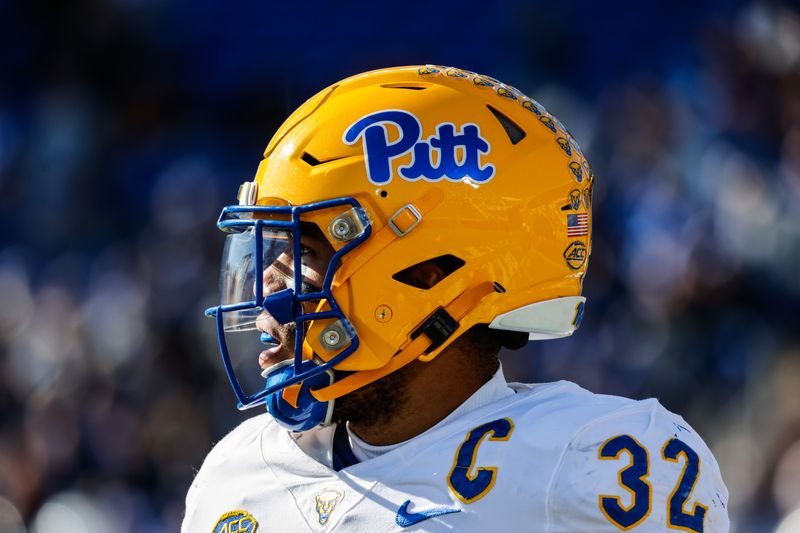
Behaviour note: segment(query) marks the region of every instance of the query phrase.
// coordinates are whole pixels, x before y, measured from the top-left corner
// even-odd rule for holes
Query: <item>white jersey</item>
[[[516,394],[485,405],[436,427],[383,455],[336,471],[305,454],[294,437],[266,414],[249,419],[234,430],[209,453],[187,496],[183,533],[241,533],[350,531],[545,532],[659,532],[673,530],[712,533],[728,531],[727,492],[715,459],[702,440],[683,419],[664,409],[656,400],[634,401],[614,396],[596,395],[568,382],[534,385],[510,384]],[[332,446],[335,429],[327,426],[302,434],[323,448]]]

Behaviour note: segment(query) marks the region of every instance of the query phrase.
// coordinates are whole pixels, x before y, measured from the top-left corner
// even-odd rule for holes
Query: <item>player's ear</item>
[[[398,281],[422,289],[429,289],[434,286],[447,275],[445,271],[440,264],[434,260],[430,260],[418,264],[404,270],[392,276]]]
[[[464,266],[465,262],[459,258],[449,254],[427,260],[411,266],[399,272],[395,273],[392,277],[397,281],[422,289],[430,289],[455,271]]]

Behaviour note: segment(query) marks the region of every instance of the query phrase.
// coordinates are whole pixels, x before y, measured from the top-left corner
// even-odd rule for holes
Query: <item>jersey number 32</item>
[[[626,506],[622,504],[620,497],[611,495],[599,495],[599,508],[608,520],[623,530],[628,530],[640,524],[649,516],[652,506],[652,488],[648,480],[650,461],[648,450],[630,435],[619,435],[606,440],[599,449],[598,454],[600,460],[618,460],[623,451],[628,453],[630,460],[629,464],[618,472],[618,483],[631,494],[631,504]],[[675,437],[665,443],[661,451],[661,458],[666,461],[678,464],[683,463],[682,471],[667,501],[667,528],[700,533],[704,531],[703,521],[708,507],[696,502],[689,511],[685,508],[699,476],[700,462],[698,454],[684,442]]]

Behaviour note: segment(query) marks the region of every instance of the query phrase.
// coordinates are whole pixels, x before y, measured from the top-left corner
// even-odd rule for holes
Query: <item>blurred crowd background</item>
[[[182,515],[184,494],[210,446],[251,413],[238,413],[219,361],[211,322],[201,312],[215,301],[222,238],[214,224],[220,208],[234,200],[239,183],[250,179],[271,134],[297,105],[337,79],[377,67],[423,63],[451,65],[497,77],[540,101],[576,134],[596,173],[594,244],[586,290],[589,300],[584,325],[574,338],[533,344],[505,356],[506,376],[515,380],[571,379],[594,391],[644,398],[654,395],[700,430],[716,455],[731,493],[730,510],[736,532],[800,532],[800,166],[800,11],[797,4],[760,0],[549,2],[514,0],[500,3],[408,0],[397,4],[325,2],[224,2],[212,0],[81,0],[62,2],[0,0],[0,532],[176,532]]]

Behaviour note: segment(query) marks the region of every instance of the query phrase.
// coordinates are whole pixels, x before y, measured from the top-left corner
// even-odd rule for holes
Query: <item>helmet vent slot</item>
[[[301,155],[300,159],[305,162],[311,166],[316,166],[332,162],[344,158],[342,157],[338,157],[326,160],[320,160],[315,157],[307,152],[305,152]]]
[[[322,163],[322,162],[307,152],[304,152],[301,157],[302,160],[311,166],[316,166]]]
[[[495,116],[502,126],[507,134],[512,144],[515,145],[523,139],[526,135],[525,131],[507,116],[498,110],[488,104],[487,107],[491,113]]]
[[[406,268],[394,274],[392,278],[397,281],[420,289],[430,289],[464,265],[465,261],[451,254],[447,254],[426,260]]]
[[[430,86],[429,84],[403,83],[398,83],[394,84],[385,84],[380,87],[387,88],[395,89],[418,90],[424,90],[429,88]]]

